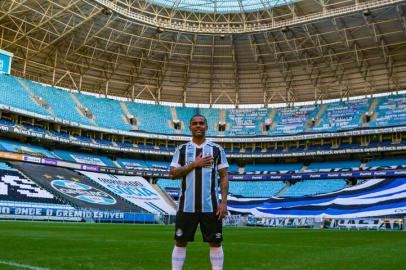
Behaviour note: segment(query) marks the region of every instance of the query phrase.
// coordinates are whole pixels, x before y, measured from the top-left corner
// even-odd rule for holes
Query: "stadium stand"
[[[246,164],[245,167],[245,172],[263,171],[274,172],[279,172],[298,171],[303,167],[303,164],[299,163],[294,163],[288,164],[290,163],[278,164],[265,164],[258,163],[254,164]]]
[[[76,104],[70,95],[71,95],[68,91],[49,86],[47,86],[28,80],[24,80],[24,82],[30,90],[38,96],[44,99],[49,105],[51,110],[55,117],[58,117],[62,119],[85,125],[93,125],[90,119],[81,114],[77,108]]]
[[[336,191],[343,189],[346,185],[345,180],[339,179],[335,180],[306,180],[302,182],[299,182],[290,186],[282,181],[229,181],[229,192],[231,196],[249,198],[268,198],[276,196],[289,197],[308,196]],[[159,179],[157,182],[158,186],[163,190],[171,192],[174,189],[180,189],[181,182],[179,180]]]
[[[182,126],[181,133],[190,135],[191,134],[189,128],[189,122],[192,116],[200,112],[199,111],[197,108],[179,107],[174,107],[176,108],[171,108],[176,111],[176,116],[179,121],[181,121]]]
[[[0,147],[6,151],[10,152],[19,153],[24,153],[30,155],[36,156],[40,156],[52,158],[58,158],[50,151],[49,151],[42,147],[33,145],[29,145],[24,143],[2,139],[0,139]]]
[[[162,179],[158,179],[157,182],[158,186],[162,189],[165,190],[167,188],[180,188],[181,186],[181,182],[180,180]]]
[[[277,194],[286,184],[281,181],[265,181],[261,182],[257,181],[229,181],[229,191],[230,195],[239,197],[254,198],[268,198],[273,196]],[[173,192],[174,189],[180,189],[181,185],[181,180],[158,179],[157,183],[160,188],[168,192]]]
[[[218,136],[222,133],[218,131],[218,125],[221,120],[221,111],[220,109],[212,108],[211,109],[205,108],[200,108],[199,111],[199,113],[205,116],[207,120],[208,123],[208,127],[207,136]]]
[[[61,159],[65,160],[84,164],[88,164],[102,166],[117,167],[115,163],[110,159],[108,157],[91,154],[82,153],[63,150],[55,150],[55,154]]]
[[[237,173],[239,172],[240,168],[237,164],[229,163],[229,165],[228,172]]]
[[[13,76],[8,75],[0,74],[0,99],[2,104],[30,112],[37,113],[37,114],[50,116],[50,113],[43,107],[39,105],[35,102],[33,98],[30,94],[20,83],[18,78]]]
[[[371,121],[368,125],[368,127],[376,127],[395,126],[406,125],[406,95],[400,95],[396,96],[383,97],[379,98],[378,104],[375,113],[375,117],[372,117]]]
[[[343,189],[346,185],[346,181],[343,179],[335,179],[331,180],[306,180],[292,184],[288,188],[281,196],[286,197],[294,197],[307,196],[325,193],[337,191]]]
[[[353,129],[361,127],[360,119],[362,115],[368,111],[371,101],[370,99],[362,99],[360,100],[355,100],[331,103],[329,105],[322,115],[319,125],[313,128],[313,131],[321,132],[332,132],[342,130],[346,130]]]
[[[374,160],[367,162],[366,167],[387,167],[396,168],[400,166],[404,167],[405,165],[406,167],[406,158],[385,158],[387,159],[378,160]]]
[[[174,130],[170,127],[169,123],[171,119],[170,107],[166,106],[158,105],[144,104],[132,102],[125,102],[126,105],[130,114],[136,117],[138,121],[138,130],[140,130],[155,133],[173,134]]]
[[[261,128],[269,115],[274,112],[271,126],[267,134],[272,135],[289,135],[307,132],[332,132],[365,127],[363,117],[369,110],[373,100],[377,100],[376,110],[372,113],[370,121],[366,123],[366,127],[382,127],[404,125],[406,120],[406,99],[404,95],[334,102],[320,106],[301,106],[272,109],[261,108],[251,109],[231,109],[223,110],[214,108],[208,109],[185,107],[171,107],[163,105],[156,105],[131,102],[121,102],[117,100],[86,94],[70,92],[24,79],[6,75],[0,75],[0,83],[3,89],[12,89],[12,91],[0,91],[0,99],[2,104],[46,116],[54,116],[61,119],[85,125],[124,131],[136,129],[141,131],[168,134],[190,134],[188,123],[192,115],[199,113],[205,115],[208,120],[209,129],[208,136],[229,136],[233,137],[246,136],[255,136],[263,134]],[[222,133],[217,130],[218,122],[225,120],[226,130]],[[178,131],[173,128],[172,120],[178,120],[183,124]],[[131,114],[137,119],[137,125],[130,125],[128,118]],[[90,111],[92,117],[86,117],[78,107],[82,107]],[[42,107],[37,101],[39,97],[49,108]],[[222,111],[225,112],[226,117],[222,119]]]
[[[149,168],[163,170],[169,170],[170,162],[161,161],[153,160],[146,160],[145,162]]]
[[[249,198],[269,198],[275,195],[282,190],[282,188],[286,185],[284,182],[280,181],[230,181],[229,186],[229,193],[234,196],[237,196]]]
[[[16,125],[15,123],[4,119],[1,119],[0,121],[0,125],[9,126],[11,127]]]
[[[355,170],[360,169],[361,163],[361,162],[357,160],[353,160],[351,161],[340,161],[320,162],[314,162],[312,163],[303,170],[305,172],[318,171],[322,171],[343,170]]]
[[[117,162],[119,163],[122,168],[133,169],[138,169],[143,168],[143,169],[147,168],[147,165],[144,160],[137,159],[121,158],[117,158]]]
[[[228,110],[226,119],[230,126],[230,129],[225,131],[225,136],[240,136],[257,135],[261,134],[259,128],[260,124],[265,122],[265,118],[268,114],[268,109],[234,109],[232,110]]]
[[[107,98],[100,98],[90,95],[76,93],[75,95],[80,102],[83,106],[91,111],[94,117],[96,124],[101,127],[113,129],[118,130],[131,130],[132,126],[124,121],[125,118],[124,113],[120,105],[119,101]]]
[[[294,134],[301,133],[305,132],[305,124],[311,119],[315,117],[318,111],[317,111],[316,107],[312,106],[304,106],[302,107],[286,108],[282,108],[278,109],[277,113],[274,120],[275,124],[273,128],[269,130],[269,134],[274,135]]]

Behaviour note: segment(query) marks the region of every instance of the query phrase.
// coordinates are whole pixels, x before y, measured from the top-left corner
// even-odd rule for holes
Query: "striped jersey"
[[[213,212],[217,210],[218,200],[218,195],[217,197],[219,183],[218,182],[219,178],[218,171],[220,169],[229,167],[223,147],[207,140],[201,145],[197,145],[191,141],[185,144],[180,145],[176,150],[171,165],[173,167],[180,167],[192,163],[202,152],[204,156],[212,155],[214,161],[213,165],[208,167],[196,168],[182,179],[181,188],[181,194],[179,198],[178,211],[188,212],[192,213],[197,212]]]

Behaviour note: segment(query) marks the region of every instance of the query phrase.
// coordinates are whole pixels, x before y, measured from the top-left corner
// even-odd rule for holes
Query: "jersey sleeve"
[[[181,167],[180,160],[180,147],[177,147],[171,163],[170,166],[173,167],[178,168],[176,167]]]
[[[226,156],[224,149],[220,147],[220,152],[219,156],[218,169],[228,168],[229,166]]]

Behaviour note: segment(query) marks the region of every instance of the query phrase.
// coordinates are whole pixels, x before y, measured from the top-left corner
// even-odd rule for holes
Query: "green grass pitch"
[[[1,221],[0,226],[0,269],[84,269],[110,269],[153,270],[170,269],[171,255],[173,244],[173,226],[155,225],[50,223],[42,222],[21,222]],[[312,270],[363,269],[367,270],[406,269],[406,232],[372,231],[337,231],[302,229],[239,228],[224,228],[225,270],[254,270],[285,269]],[[208,245],[201,241],[200,231],[198,231],[196,241],[189,244],[184,269],[195,270],[211,269],[209,260]],[[20,264],[24,267],[14,266],[10,264]]]

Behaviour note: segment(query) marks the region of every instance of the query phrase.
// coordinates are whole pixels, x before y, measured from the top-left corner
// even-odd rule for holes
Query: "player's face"
[[[194,116],[190,122],[190,124],[189,128],[191,132],[193,137],[204,137],[205,135],[206,130],[207,132],[208,127],[203,117],[199,116]]]

